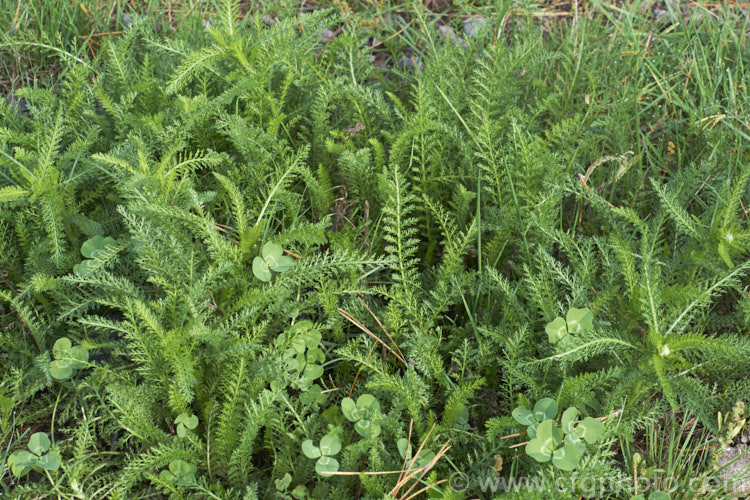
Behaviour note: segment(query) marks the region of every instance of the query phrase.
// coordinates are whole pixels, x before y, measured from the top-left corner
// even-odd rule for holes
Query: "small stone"
[[[445,25],[441,25],[437,28],[439,28],[442,38],[443,37],[455,45],[460,45],[465,48],[467,48],[468,44],[456,35],[455,31],[449,26]]]
[[[319,38],[321,42],[327,43],[333,40],[335,36],[333,32],[329,29],[324,29],[319,32]]]
[[[20,113],[28,113],[28,109],[26,101],[23,97],[18,98],[12,93],[7,95],[6,101],[8,105],[15,108]]]
[[[480,17],[472,16],[463,21],[462,26],[464,33],[469,37],[474,37],[478,32],[481,27],[486,23],[485,19]]]
[[[407,50],[402,55],[398,61],[397,66],[413,70],[424,71],[424,66],[419,56],[414,54],[411,50]]]

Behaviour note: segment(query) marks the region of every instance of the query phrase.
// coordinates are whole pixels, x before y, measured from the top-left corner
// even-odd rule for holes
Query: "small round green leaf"
[[[36,464],[38,457],[34,454],[26,450],[18,450],[12,454],[14,458],[14,465],[21,467],[30,467]]]
[[[582,455],[586,448],[585,442],[578,436],[576,432],[565,435],[564,443],[575,446]]]
[[[303,377],[306,381],[310,381],[315,380],[319,378],[323,375],[324,371],[323,367],[320,365],[311,364],[307,364],[305,367]]]
[[[84,257],[89,258],[93,258],[97,252],[103,248],[104,244],[104,237],[97,235],[87,240],[82,244],[81,249],[81,253]]]
[[[322,392],[322,389],[318,384],[313,385],[307,390],[301,393],[299,397],[300,401],[303,405],[309,405],[315,403],[321,403],[325,400],[325,396]]]
[[[193,414],[182,413],[176,417],[174,423],[177,424],[182,424],[186,427],[190,429],[195,429],[198,424],[198,417]]]
[[[307,439],[303,442],[301,446],[302,451],[305,456],[312,459],[321,457],[321,451],[318,447],[313,444],[312,440]]]
[[[320,448],[321,455],[328,456],[336,455],[340,451],[341,447],[341,443],[340,438],[336,435],[327,435],[320,439]]]
[[[80,346],[73,346],[70,350],[70,357],[73,359],[82,363],[87,363],[89,359],[89,354],[88,350]]]
[[[88,260],[84,260],[73,267],[74,273],[80,276],[86,276],[90,272],[93,266],[92,262]]]
[[[7,460],[7,465],[15,477],[20,478],[29,472],[36,461],[36,457],[28,451],[22,450],[17,450],[10,455]]]
[[[561,429],[557,427],[555,421],[550,419],[539,424],[536,430],[537,434],[536,438],[544,441],[551,450],[555,448],[563,441],[563,434]]]
[[[347,397],[342,400],[341,404],[342,412],[347,419],[352,422],[359,420],[358,411],[356,403],[350,398]]]
[[[42,432],[36,432],[29,438],[28,448],[33,454],[40,455],[46,452],[49,448],[51,444],[50,440],[46,433]]]
[[[550,461],[552,457],[552,450],[551,450],[545,446],[544,441],[538,438],[534,438],[528,442],[525,448],[526,453],[531,457],[537,461],[542,463]]]
[[[274,262],[279,261],[277,260],[283,256],[283,250],[281,246],[273,242],[269,241],[262,248],[261,252],[261,256],[268,262],[269,257]]]
[[[381,428],[379,424],[374,423],[370,420],[366,419],[361,419],[356,422],[354,427],[355,431],[363,437],[370,438],[377,437],[380,433]]]
[[[587,417],[581,421],[576,428],[576,433],[580,436],[589,444],[595,443],[603,434],[604,430],[604,424],[600,421],[591,417]]]
[[[373,412],[379,410],[379,403],[375,397],[369,394],[363,394],[358,398],[357,403],[357,407],[362,410]]]
[[[290,474],[286,473],[281,479],[276,479],[275,482],[276,489],[279,491],[284,491],[291,483],[292,478]]]
[[[316,329],[311,329],[304,333],[304,338],[305,344],[308,349],[316,348],[320,343],[322,339],[321,333]]]
[[[577,447],[571,444],[566,443],[565,445],[553,451],[552,461],[553,465],[559,469],[566,471],[571,471],[576,468],[580,460],[581,455]]]
[[[282,272],[286,271],[292,267],[293,261],[291,257],[284,255],[277,259],[273,264],[267,260],[269,264],[270,269],[275,272]]]
[[[326,456],[322,456],[317,460],[316,464],[315,469],[317,473],[323,476],[327,475],[329,473],[337,472],[339,468],[339,462],[334,458]]]
[[[552,322],[548,323],[545,329],[548,335],[549,343],[555,344],[569,334],[566,327],[566,323],[564,319],[560,317],[556,317]]]
[[[325,355],[320,349],[316,348],[308,349],[307,356],[307,363],[321,363],[325,361]]]
[[[56,360],[51,362],[50,363],[50,375],[54,378],[58,380],[66,380],[72,376],[73,370],[70,361]]]
[[[580,413],[575,407],[570,407],[563,412],[561,419],[561,426],[564,433],[569,434],[573,432],[575,422],[578,417]]]
[[[60,463],[59,457],[55,452],[50,452],[40,457],[36,463],[44,469],[52,471],[59,469]]]
[[[405,438],[401,438],[397,440],[397,447],[400,455],[402,459],[410,459],[412,454],[411,445],[409,441]]]
[[[568,330],[569,332],[574,334],[586,331],[587,332],[593,330],[593,313],[587,308],[581,309],[571,308],[568,312],[566,317]]]
[[[290,326],[288,330],[291,334],[297,334],[304,333],[313,328],[313,322],[309,320],[302,320]]]
[[[269,268],[264,259],[260,257],[255,257],[253,261],[252,270],[255,277],[260,280],[265,282],[269,282],[271,280],[272,274]]]
[[[527,427],[527,435],[532,439],[536,437],[536,431],[538,424],[539,423],[535,422],[533,423]]]
[[[556,415],[558,410],[558,406],[555,400],[548,398],[543,398],[536,403],[534,407],[534,415],[535,419],[539,422],[550,419],[554,419]]]
[[[53,357],[57,359],[65,357],[70,357],[72,345],[72,342],[66,337],[62,337],[57,340],[53,346],[52,351]]]
[[[530,425],[536,422],[535,420],[533,412],[523,406],[521,406],[514,409],[512,413],[512,417],[518,422],[523,425]]]

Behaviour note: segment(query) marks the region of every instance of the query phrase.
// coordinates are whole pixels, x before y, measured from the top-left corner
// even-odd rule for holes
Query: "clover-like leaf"
[[[291,268],[293,264],[293,260],[288,256],[284,255],[278,258],[273,258],[269,257],[266,261],[269,265],[270,269],[276,272],[282,272],[286,271]]]
[[[320,343],[322,339],[321,333],[316,329],[311,329],[304,333],[304,340],[305,344],[308,349],[312,349],[316,348]]]
[[[305,319],[298,322],[290,326],[288,330],[292,335],[304,334],[313,328],[313,322],[309,320]]]
[[[19,450],[11,455],[15,456],[14,463],[16,466],[23,467],[31,467],[35,465],[38,457],[34,454],[27,450]]]
[[[316,348],[308,349],[307,358],[307,363],[321,363],[325,361],[325,355],[320,349]]]
[[[70,349],[70,357],[73,361],[72,367],[75,369],[83,368],[89,359],[89,354],[88,350],[80,346],[75,346]]]
[[[50,448],[51,443],[47,434],[43,432],[38,432],[31,435],[29,440],[28,447],[29,450],[36,455],[40,455],[46,452]]]
[[[600,421],[591,417],[587,417],[581,421],[576,428],[576,433],[589,444],[593,444],[603,435],[604,429],[604,424]]]
[[[321,475],[324,476],[334,472],[338,471],[339,467],[339,462],[334,458],[327,456],[321,456],[317,461],[315,467],[316,472]]]
[[[586,445],[582,438],[580,437],[574,432],[566,435],[564,440],[565,444],[568,444],[576,447],[581,454],[585,453]]]
[[[367,413],[374,412],[378,411],[380,406],[379,403],[375,397],[369,394],[363,394],[358,398],[357,403],[357,407],[361,410],[363,410]]]
[[[512,413],[512,417],[518,422],[523,425],[530,425],[535,423],[534,413],[523,405],[514,409]]]
[[[198,417],[193,414],[182,413],[176,417],[174,423],[178,425],[176,429],[177,435],[181,438],[185,438],[187,434],[187,429],[195,429],[198,424]]]
[[[286,473],[281,479],[276,479],[275,482],[276,489],[279,491],[284,491],[291,483],[292,478],[290,474]]]
[[[561,429],[557,427],[555,421],[550,419],[551,420],[546,420],[539,424],[536,430],[536,439],[540,439],[546,443],[550,450],[555,448],[563,441],[563,434]]]
[[[558,448],[553,451],[552,461],[553,465],[559,469],[566,471],[571,471],[576,468],[581,458],[581,454],[578,448],[574,445],[567,443],[565,443],[562,447]]]
[[[304,370],[303,378],[305,382],[311,382],[319,378],[323,375],[324,370],[321,365],[307,364]]]
[[[66,357],[70,357],[72,345],[72,343],[70,339],[66,337],[62,337],[57,340],[53,346],[52,351],[54,358],[58,359]]]
[[[98,252],[107,246],[111,245],[115,243],[115,239],[111,237],[104,237],[97,235],[87,240],[82,244],[81,249],[81,253],[84,257],[89,258],[94,258]]]
[[[196,483],[195,474],[197,470],[197,466],[179,459],[176,459],[169,463],[169,470],[164,470],[160,473],[159,477],[168,484],[184,486]]]
[[[93,261],[87,260],[83,260],[83,261],[75,265],[73,268],[74,273],[80,276],[86,276],[94,267]]]
[[[321,403],[324,401],[325,397],[320,386],[316,384],[314,384],[307,390],[301,393],[299,397],[300,401],[303,405],[309,405],[315,403]]]
[[[197,466],[179,459],[176,459],[169,463],[169,471],[177,478],[176,485],[187,485],[195,483],[195,474],[197,470]]]
[[[302,451],[305,456],[309,458],[313,459],[321,457],[321,451],[318,447],[313,444],[312,440],[307,439],[303,442],[301,446]]]
[[[371,420],[362,418],[356,422],[354,427],[358,434],[359,434],[363,437],[375,437],[379,435],[381,429],[379,424],[373,423]]]
[[[42,456],[37,460],[37,464],[44,469],[52,471],[59,469],[60,463],[59,456],[55,452],[51,452]]]
[[[81,253],[84,257],[89,258],[93,258],[97,252],[103,248],[104,244],[104,237],[100,235],[97,235],[89,239],[84,242],[81,247]]]
[[[272,274],[268,265],[264,259],[258,256],[254,258],[252,266],[252,271],[255,277],[260,280],[265,282],[269,282],[271,280]]]
[[[197,426],[199,421],[197,416],[193,414],[182,413],[176,417],[174,424],[180,424],[184,425],[187,429],[195,429]]]
[[[553,450],[548,447],[542,439],[536,438],[528,442],[525,448],[526,453],[531,457],[537,461],[544,463],[550,461],[552,457]]]
[[[570,407],[563,412],[561,419],[561,424],[562,430],[567,434],[571,434],[574,430],[574,425],[580,413],[575,407]]]
[[[532,424],[527,427],[527,435],[532,439],[536,437],[536,431],[538,424],[537,422],[533,422]]]
[[[178,478],[168,470],[162,470],[160,474],[159,473],[159,478],[163,481],[171,485],[175,484]]]
[[[319,448],[321,455],[328,456],[336,455],[340,451],[341,447],[341,443],[340,438],[336,435],[327,435],[322,438],[321,439]]]
[[[550,398],[543,398],[536,403],[534,407],[534,415],[535,419],[539,422],[546,420],[553,419],[556,415],[558,410],[558,406],[556,401]]]
[[[593,313],[587,308],[580,309],[572,308],[568,312],[566,318],[568,331],[573,334],[580,333],[584,331],[589,331],[593,330]]]
[[[342,412],[347,419],[352,422],[356,422],[360,418],[358,409],[356,403],[350,397],[345,397],[341,403]]]
[[[7,467],[11,470],[12,474],[18,478],[20,478],[27,474],[32,468],[36,460],[35,456],[27,450],[17,450],[10,455],[7,460]]]
[[[58,380],[65,380],[71,377],[73,373],[73,369],[70,361],[64,360],[57,360],[50,362],[49,372],[52,377]]]
[[[566,325],[566,321],[560,317],[556,317],[552,322],[548,323],[544,330],[548,333],[549,343],[555,344],[561,340],[568,335],[568,333]]]
[[[397,440],[397,448],[402,459],[411,459],[411,443],[405,438],[401,438]]]
[[[277,261],[281,258],[283,254],[283,250],[281,246],[273,242],[269,241],[262,247],[261,251],[261,255],[264,260],[270,264]]]

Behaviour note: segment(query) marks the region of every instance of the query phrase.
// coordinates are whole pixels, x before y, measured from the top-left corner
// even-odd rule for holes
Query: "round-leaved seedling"
[[[312,459],[317,459],[315,469],[317,473],[324,476],[337,471],[339,467],[339,462],[332,456],[337,454],[341,448],[341,442],[339,437],[335,435],[325,435],[320,441],[319,446],[315,446],[311,440],[305,440],[301,446],[302,451],[305,456]]]
[[[292,266],[293,261],[290,257],[283,254],[283,250],[281,246],[273,242],[268,241],[261,249],[261,255],[254,258],[252,266],[252,270],[255,277],[264,282],[269,282],[272,277],[272,271],[279,273],[286,271]]]

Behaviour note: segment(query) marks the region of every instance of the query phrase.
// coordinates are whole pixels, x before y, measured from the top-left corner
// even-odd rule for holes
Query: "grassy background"
[[[523,266],[536,267],[534,247],[553,248],[543,233],[525,230],[545,206],[561,205],[550,225],[586,237],[606,234],[608,221],[589,206],[583,194],[588,188],[607,201],[648,218],[660,205],[650,180],[667,182],[688,172],[693,178],[681,183],[678,195],[690,212],[708,221],[748,162],[750,61],[747,50],[748,18],[741,4],[702,2],[681,5],[677,11],[662,3],[565,2],[457,1],[398,2],[324,0],[300,2],[241,2],[240,12],[260,10],[267,24],[309,10],[334,8],[345,20],[319,35],[324,44],[350,45],[349,59],[321,60],[320,74],[308,73],[309,81],[322,82],[329,73],[368,75],[367,83],[392,93],[409,113],[418,107],[422,84],[442,86],[429,107],[434,116],[411,118],[403,127],[422,125],[432,119],[449,124],[452,135],[424,127],[419,133],[435,140],[424,147],[423,163],[407,172],[416,189],[450,206],[461,228],[473,223],[475,205],[485,232],[466,255],[467,268],[481,271],[488,262],[518,287],[537,278]],[[82,61],[101,71],[105,41],[117,39],[137,16],[144,16],[163,37],[200,39],[222,5],[217,2],[134,2],[68,1],[26,2],[6,0],[0,12],[0,85],[6,95],[22,86],[57,87],[67,74],[70,60]],[[465,33],[466,22],[484,18],[493,30],[487,46],[512,46],[503,62],[513,71],[494,82],[504,88],[486,92],[487,109],[519,108],[501,130],[483,130],[481,117],[473,115],[475,63],[486,49]],[[491,307],[501,302],[484,277],[477,278],[476,287],[468,274],[461,277],[461,301],[442,325],[452,339],[480,337],[473,322],[493,328],[506,318]],[[501,371],[495,364],[499,356],[479,357],[469,374],[487,376],[490,397],[472,404],[472,418],[479,422],[510,413],[517,400],[497,397]],[[746,330],[750,301],[739,293],[721,296],[714,315],[704,317],[696,327],[706,334]],[[331,136],[345,147],[365,147],[367,136],[388,140],[401,130],[391,123],[367,123],[364,134],[349,132],[359,116],[353,106],[331,116]],[[323,216],[333,215],[366,227],[367,245],[383,246],[383,229],[364,220],[358,198],[369,186],[351,184],[352,202],[341,195],[330,215],[324,202],[317,208]],[[474,150],[459,151],[464,131],[466,141],[480,143],[486,131],[491,152],[514,160],[512,173],[496,168],[494,179],[482,170],[476,202],[469,192],[478,175]],[[622,303],[605,286],[592,294],[598,314],[625,330],[642,328],[632,304]],[[517,321],[540,333],[562,301],[563,285],[553,290],[544,310],[529,306]],[[467,43],[469,55],[441,74],[431,73],[429,56],[448,58],[450,50],[433,50],[444,39]],[[703,270],[684,266],[684,257],[665,279],[664,297],[679,305],[681,286]],[[664,231],[660,259],[681,255],[679,229]],[[334,175],[341,175],[337,155],[317,144],[314,158]],[[420,269],[427,269],[440,258],[441,247],[435,243],[419,248]],[[419,208],[424,240],[440,241],[438,226]],[[445,195],[454,182],[464,188],[465,197]],[[746,232],[748,206],[735,214]],[[37,404],[38,419],[27,417],[34,425],[48,417]],[[456,140],[441,157],[442,141]],[[544,275],[536,283],[542,285],[556,282]],[[305,104],[292,101],[290,108],[306,110]],[[438,21],[439,31],[431,31],[429,21]],[[429,78],[417,70],[424,61]],[[605,273],[592,264],[592,276]],[[505,351],[488,341],[494,353]],[[377,314],[397,314],[383,307]],[[356,36],[346,37],[350,28],[356,28]],[[532,292],[520,300],[532,303]],[[502,238],[515,238],[506,248]],[[737,395],[726,392],[721,396],[728,400]],[[450,349],[462,348],[456,339]],[[722,264],[714,251],[714,265]],[[336,232],[331,238],[346,239]]]

